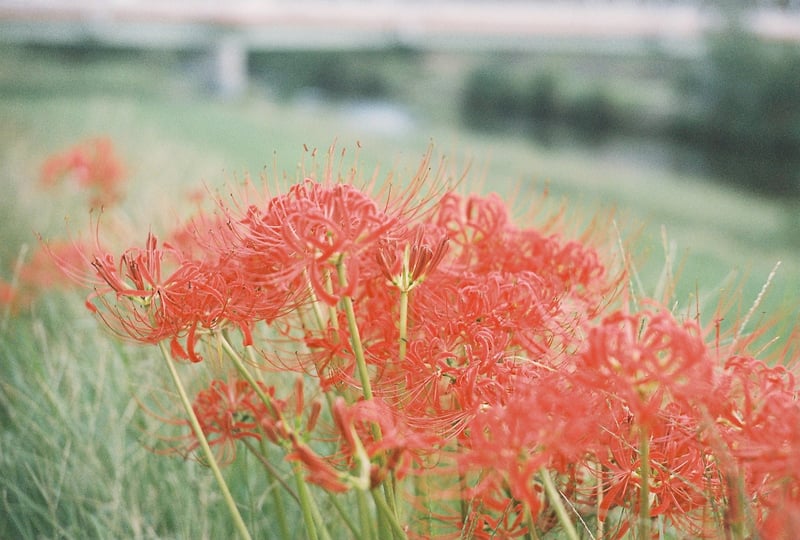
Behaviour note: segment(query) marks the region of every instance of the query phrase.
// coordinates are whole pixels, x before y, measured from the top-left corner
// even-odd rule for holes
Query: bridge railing
[[[665,51],[680,54],[696,54],[704,33],[724,23],[721,13],[695,5],[588,2],[505,2],[486,0],[390,1],[338,0],[273,1],[229,0],[224,2],[173,0],[0,0],[0,43],[79,44],[149,48],[202,49],[212,55],[216,69],[216,85],[224,94],[238,94],[246,87],[247,57],[250,50],[337,48],[372,48],[399,45],[417,48],[500,49],[530,50],[588,46],[587,53],[620,50],[630,53],[647,49],[643,45],[661,45]],[[800,41],[800,13],[761,9],[744,13],[743,24],[768,39]]]

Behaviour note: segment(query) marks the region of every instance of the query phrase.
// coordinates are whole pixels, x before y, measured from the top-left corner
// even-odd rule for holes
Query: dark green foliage
[[[704,134],[712,144],[762,151],[784,151],[797,148],[800,143],[800,50],[795,47],[766,44],[749,35],[737,32],[719,36],[712,40],[708,63],[688,81],[687,94],[699,107],[698,123],[702,125]]]
[[[565,112],[566,119],[572,125],[583,131],[595,134],[604,133],[619,125],[619,116],[610,94],[603,89],[598,87],[577,96]]]
[[[548,72],[544,72],[535,76],[530,85],[530,97],[529,110],[530,116],[534,119],[546,121],[552,121],[559,117],[561,105],[559,93],[559,85],[557,77],[552,73]]]
[[[250,55],[248,68],[253,78],[282,97],[290,97],[299,91],[315,90],[330,98],[384,98],[392,96],[397,89],[389,66],[402,67],[413,63],[417,53],[403,49],[356,51],[301,51],[255,52]]]
[[[524,87],[515,81],[511,73],[500,66],[486,66],[478,69],[471,73],[466,81],[462,101],[462,116],[467,123],[474,127],[494,127],[520,119],[528,107],[528,102],[524,91]]]
[[[613,73],[600,78],[575,79],[576,74],[557,74],[546,69],[536,71],[530,64],[496,61],[474,70],[466,79],[461,105],[461,116],[470,127],[521,130],[539,134],[554,126],[567,127],[576,137],[615,135],[658,137],[693,148],[706,166],[727,183],[746,190],[773,196],[800,196],[799,158],[800,154],[800,47],[790,44],[765,42],[747,33],[730,30],[708,38],[708,53],[698,60],[688,62],[682,70],[662,72],[654,76],[675,85],[675,104],[656,110],[645,100],[625,96],[624,86],[612,87]]]
[[[765,177],[754,175],[731,175],[730,178],[742,187],[776,195],[800,195],[800,179],[795,170],[796,163],[791,163],[800,153],[800,48],[794,45],[767,43],[741,31],[731,31],[711,37],[707,60],[685,75],[679,86],[688,106],[677,113],[671,132],[680,139],[705,149],[715,156],[716,160],[729,158],[734,154],[747,157],[749,163],[791,161],[787,167]]]
[[[482,68],[476,70],[467,78],[462,101],[462,117],[467,124],[473,127],[509,127],[535,130],[553,124],[565,124],[574,129],[589,134],[603,133],[622,122],[618,110],[610,94],[601,87],[592,87],[574,95],[566,91],[567,84],[552,72],[546,71],[538,72],[524,82],[525,73],[520,73],[502,63]]]

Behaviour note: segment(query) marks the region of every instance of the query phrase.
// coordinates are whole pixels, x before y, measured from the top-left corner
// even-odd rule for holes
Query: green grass
[[[2,234],[0,277],[8,280],[22,246],[35,244],[33,230],[54,238],[63,234],[65,215],[79,233],[89,219],[81,203],[42,193],[36,185],[39,164],[47,155],[89,136],[110,135],[129,167],[130,178],[123,212],[141,243],[148,229],[171,225],[186,213],[185,194],[200,186],[219,187],[236,178],[273,169],[273,162],[293,176],[304,156],[303,145],[323,151],[334,141],[349,152],[342,162],[349,165],[360,141],[359,159],[367,177],[376,166],[386,173],[411,174],[431,140],[448,161],[454,178],[471,162],[467,184],[514,196],[514,207],[523,210],[549,188],[551,208],[566,200],[573,220],[612,210],[625,238],[641,230],[635,249],[646,292],[652,292],[665,259],[661,232],[665,230],[676,269],[685,258],[676,298],[682,309],[693,304],[695,291],[712,298],[733,288],[725,279],[733,270],[742,276],[742,311],[749,309],[777,260],[782,266],[756,316],[782,314],[783,320],[796,321],[800,275],[797,206],[738,194],[698,178],[682,177],[643,164],[566,149],[542,148],[525,139],[468,133],[450,125],[420,120],[419,130],[395,136],[368,132],[334,108],[281,105],[252,96],[238,103],[219,102],[169,79],[169,62],[144,65],[130,59],[112,64],[68,63],[61,59],[8,51],[0,56],[0,113],[5,129],[0,134],[0,186],[6,195],[0,202]],[[0,538],[228,538],[231,524],[208,471],[193,461],[154,457],[145,448],[151,423],[132,397],[164,385],[165,376],[155,350],[116,345],[82,309],[81,297],[53,294],[36,301],[31,311],[6,319],[0,337]],[[228,469],[247,520],[255,530],[270,530],[270,504],[260,485],[262,472]],[[610,227],[605,236],[615,243],[617,232]],[[702,309],[711,317],[713,300]]]
[[[5,330],[0,351],[3,360],[0,387],[0,517],[0,538],[62,538],[66,539],[153,538],[217,539],[230,537],[232,529],[229,516],[206,469],[197,462],[174,456],[155,457],[147,448],[158,443],[157,422],[142,412],[140,405],[167,374],[154,350],[120,346],[97,329],[95,321],[79,310],[79,297],[53,297],[38,303],[32,314],[12,319]],[[272,515],[263,508],[272,487],[256,463],[245,460],[226,469],[237,499],[244,502],[241,510],[252,530],[269,530]],[[288,519],[298,519],[290,508]]]

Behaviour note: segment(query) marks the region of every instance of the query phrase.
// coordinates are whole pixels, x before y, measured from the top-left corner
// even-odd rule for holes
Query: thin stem
[[[403,362],[406,355],[408,340],[408,311],[409,291],[405,290],[400,290],[399,309],[399,346],[398,361]]]
[[[293,470],[297,487],[297,494],[310,540],[318,540],[318,531],[323,535],[323,540],[330,537],[321,520],[316,527],[313,515],[319,515],[319,511],[310,495],[307,484],[302,474],[302,469],[296,461],[293,465]],[[280,417],[279,411],[275,409],[272,400],[267,396],[247,369],[240,356],[232,347],[224,336],[219,335],[219,340],[223,348],[234,364],[237,370],[253,389],[262,401],[276,417]],[[282,423],[286,426],[290,425],[281,418]]]
[[[319,302],[309,278],[307,269],[303,271],[307,284],[308,293],[310,298],[310,302],[309,303],[314,314],[318,329],[324,328],[323,317],[320,309]]]
[[[361,338],[355,314],[353,302],[351,296],[343,296],[341,300],[343,304],[348,323],[351,343],[356,362],[357,369],[362,388],[363,395],[366,400],[371,400],[373,396]],[[344,262],[344,258],[340,255],[336,265],[339,283],[343,287],[347,287],[347,280]]]
[[[396,518],[399,518],[397,511],[398,507],[396,497],[396,480],[393,469],[383,483],[383,487],[385,496],[389,506],[393,511]]]
[[[28,248],[27,244],[23,244],[20,250],[16,260],[10,284],[12,291],[16,291],[18,284],[24,261]],[[13,305],[13,301],[7,303],[4,310],[2,320],[0,324],[0,332],[5,332],[8,322],[10,318]]]
[[[649,448],[649,433],[647,429],[643,427],[640,430],[640,446],[639,450],[640,456],[640,480],[641,484],[638,523],[639,538],[644,539],[650,538],[650,531],[651,527],[650,518],[650,500],[649,483],[650,471]]]
[[[598,469],[596,491],[596,508],[595,508],[597,519],[597,533],[596,537],[601,539],[604,538],[604,521],[601,517],[601,509],[603,497],[603,487],[602,466],[598,461],[597,465]]]
[[[311,512],[316,524],[316,532],[322,540],[332,540],[324,519],[320,511],[318,506],[314,501],[308,488],[308,486],[304,479],[302,480],[305,486],[306,493],[305,495],[308,499]]]
[[[418,475],[413,476],[413,483],[415,498],[420,499],[422,502],[420,506],[425,514],[421,522],[422,529],[420,532],[423,537],[431,537],[431,525],[432,513],[429,484],[429,480],[426,476]]]
[[[241,441],[262,465],[270,476],[297,502],[299,503],[299,499],[285,479],[281,477],[279,471],[269,462],[265,456],[266,452],[264,451],[260,452],[246,439],[242,439]]]
[[[187,415],[191,426],[200,446],[209,467],[212,471],[234,522],[235,527],[240,537],[245,540],[252,540],[250,535],[220,469],[197,417],[176,369],[170,354],[162,340],[159,344],[162,354]]]
[[[579,535],[574,525],[570,519],[567,511],[561,499],[561,495],[554,483],[547,469],[543,467],[540,471],[540,473],[548,499],[552,505],[557,515],[559,522],[564,530],[565,536],[571,540],[579,540]]]
[[[393,510],[389,506],[384,497],[382,492],[378,489],[373,489],[371,491],[377,507],[381,516],[383,516],[383,522],[389,525],[391,534],[395,538],[406,539],[407,535],[400,524]],[[382,538],[386,536],[381,536]]]
[[[260,452],[251,444],[247,440],[243,440],[250,451],[262,465],[266,471],[267,477],[272,479],[297,500],[296,496],[291,490],[285,481],[268,461],[266,457],[266,442],[263,437],[260,441],[261,450]],[[274,505],[277,515],[278,523],[281,534],[281,538],[288,540],[292,537],[287,520],[287,515],[281,490],[273,484],[271,491]]]
[[[536,526],[530,509],[526,504],[524,511],[524,520],[527,525],[528,531],[525,536],[526,539],[531,540],[538,540],[538,534],[536,530]]]
[[[370,540],[378,538],[377,524],[374,521],[370,519],[371,515],[367,502],[366,495],[366,491],[360,489],[356,490],[357,504],[359,511],[361,531],[362,537]]]
[[[241,357],[233,348],[225,337],[221,334],[217,334],[220,343],[223,349],[231,360],[239,373],[248,383],[271,413],[278,415],[278,411],[275,410],[273,402],[266,394],[249,371],[246,368]]]
[[[351,296],[343,296],[342,301],[347,319],[351,342],[364,398],[368,401],[372,399],[373,395],[362,342]],[[385,508],[388,513],[387,517],[392,525],[397,524],[396,504],[393,491],[385,485],[386,496],[388,500],[378,496],[375,489],[372,494],[380,508]],[[343,256],[340,256],[336,265],[339,284],[343,288],[347,286],[347,279]],[[381,438],[380,427],[376,424],[372,424],[373,435],[377,441]],[[398,526],[401,532],[402,528]]]
[[[403,361],[406,355],[407,345],[408,321],[408,308],[409,294],[411,289],[409,264],[410,254],[410,246],[406,245],[404,250],[400,281],[399,319],[399,353],[398,358],[399,362]]]
[[[293,461],[292,468],[294,473],[301,510],[306,527],[307,533],[309,540],[318,540],[317,530],[314,521],[311,503],[311,499],[308,487],[303,476],[302,469],[299,463]]]
[[[336,510],[345,525],[350,531],[355,539],[364,540],[371,540],[375,537],[367,536],[363,533],[359,533],[358,528],[348,514],[348,512],[340,503],[336,493],[327,492],[328,498],[329,501]]]
[[[338,329],[338,321],[336,307],[334,306],[328,306],[328,318],[333,329]],[[330,270],[326,270],[325,275],[325,286],[326,290],[329,294],[333,295],[333,283]],[[325,326],[320,326],[321,330]]]

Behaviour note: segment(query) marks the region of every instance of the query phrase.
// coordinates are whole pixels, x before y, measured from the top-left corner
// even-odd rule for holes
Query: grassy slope
[[[31,62],[30,58],[0,56],[0,119],[5,127],[0,136],[0,187],[9,195],[0,202],[3,247],[0,251],[0,276],[9,278],[9,268],[22,243],[32,241],[31,229],[57,235],[68,213],[78,229],[86,217],[78,205],[41,194],[34,185],[37,168],[44,156],[90,135],[110,134],[131,169],[130,189],[124,209],[143,237],[149,223],[168,221],[187,191],[203,182],[216,186],[247,171],[257,173],[277,160],[280,169],[292,171],[302,157],[304,144],[325,149],[334,139],[351,150],[359,140],[365,171],[379,164],[384,171],[411,172],[431,139],[449,159],[455,175],[471,160],[471,178],[489,189],[516,195],[516,206],[523,209],[547,183],[555,201],[565,196],[577,215],[615,207],[623,230],[642,228],[641,249],[649,275],[642,279],[650,288],[663,264],[660,232],[663,225],[679,256],[686,255],[681,301],[696,289],[714,293],[732,268],[749,274],[744,291],[744,310],[752,302],[777,259],[784,263],[764,311],[776,312],[785,294],[794,319],[800,279],[800,262],[787,210],[775,203],[749,199],[692,178],[676,178],[669,173],[608,158],[591,158],[574,152],[543,149],[527,141],[470,134],[446,126],[422,125],[420,131],[392,137],[367,132],[338,112],[319,107],[284,107],[253,99],[231,105],[187,94],[141,66],[118,72],[94,65],[76,72],[59,60]],[[175,459],[152,459],[140,445],[142,416],[129,396],[141,390],[161,367],[151,351],[114,347],[82,311],[77,295],[51,297],[36,304],[32,313],[7,322],[0,343],[0,537],[130,538],[222,538],[230,529],[206,470]],[[259,528],[270,526],[260,492],[247,515]]]

